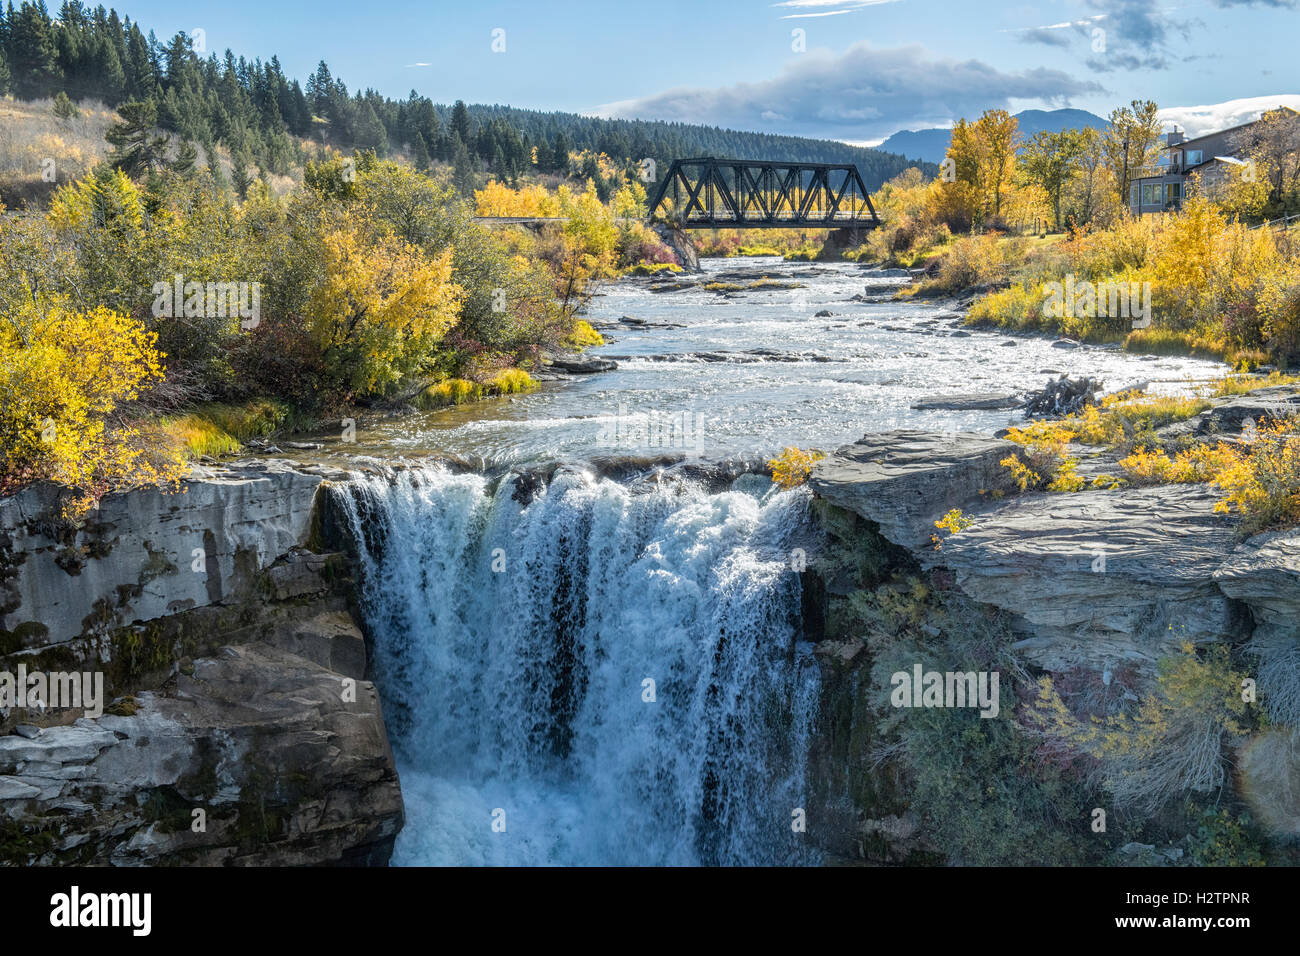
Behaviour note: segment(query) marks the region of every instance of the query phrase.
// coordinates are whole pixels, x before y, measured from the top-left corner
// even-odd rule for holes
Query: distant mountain
[[[951,137],[951,129],[931,128],[914,131],[901,131],[892,135],[876,147],[884,152],[897,153],[935,163],[943,162]],[[1106,120],[1088,111],[1075,109],[1061,109],[1050,111],[1031,109],[1015,114],[1022,137],[1027,139],[1044,130],[1056,132],[1066,129],[1090,127],[1104,129],[1108,124]]]

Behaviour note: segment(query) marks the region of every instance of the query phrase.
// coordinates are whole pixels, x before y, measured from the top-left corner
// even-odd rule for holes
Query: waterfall
[[[800,587],[790,556],[807,525],[807,493],[773,490],[767,480],[748,475],[720,494],[683,479],[631,487],[567,467],[529,494],[524,483],[432,468],[364,478],[335,486],[335,501],[353,538],[374,662],[402,783],[408,818],[393,855],[395,864],[597,864],[734,865],[815,863],[818,856],[792,824],[804,806],[804,772],[819,678],[807,644],[800,642]]]

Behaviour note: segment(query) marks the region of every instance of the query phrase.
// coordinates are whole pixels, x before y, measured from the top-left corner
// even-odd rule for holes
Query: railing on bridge
[[[857,168],[851,164],[792,163],[698,158],[675,160],[658,186],[649,206],[649,219],[667,222],[682,228],[875,228],[881,224]]]

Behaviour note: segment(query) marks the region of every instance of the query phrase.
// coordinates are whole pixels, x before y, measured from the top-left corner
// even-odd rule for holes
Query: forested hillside
[[[835,142],[720,129],[687,124],[606,119],[492,106],[440,105],[412,91],[407,100],[393,100],[371,89],[353,91],[322,62],[304,83],[286,75],[277,57],[264,61],[203,50],[203,38],[180,32],[165,42],[115,11],[67,1],[53,17],[43,3],[23,3],[15,8],[11,3],[0,19],[0,91],[26,100],[54,96],[61,91],[74,100],[99,100],[112,107],[138,101],[154,106],[159,127],[202,145],[210,158],[220,142],[239,163],[281,175],[307,158],[302,139],[346,149],[371,149],[381,156],[402,150],[421,168],[435,159],[456,165],[461,172],[478,165],[512,182],[535,163],[544,171],[566,166],[569,151],[598,150],[621,162],[650,157],[663,164],[675,158],[703,155],[748,158],[855,163],[872,190],[910,165],[904,157]]]

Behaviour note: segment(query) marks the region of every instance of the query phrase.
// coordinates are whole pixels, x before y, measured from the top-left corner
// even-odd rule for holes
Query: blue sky
[[[694,0],[523,3],[474,0],[456,3],[212,0],[187,3],[138,0],[117,8],[166,38],[178,30],[204,29],[208,49],[265,58],[277,53],[287,72],[304,80],[321,57],[353,89],[370,86],[398,98],[413,88],[441,103],[455,100],[697,122],[865,142],[877,141],[897,129],[942,125],[989,107],[1076,106],[1102,114],[1136,97],[1155,99],[1162,107],[1185,107],[1300,91],[1300,59],[1293,48],[1300,31],[1300,0],[1064,0],[1000,4],[946,0]],[[493,53],[493,29],[504,29],[505,52]],[[800,53],[794,30],[804,30]]]

